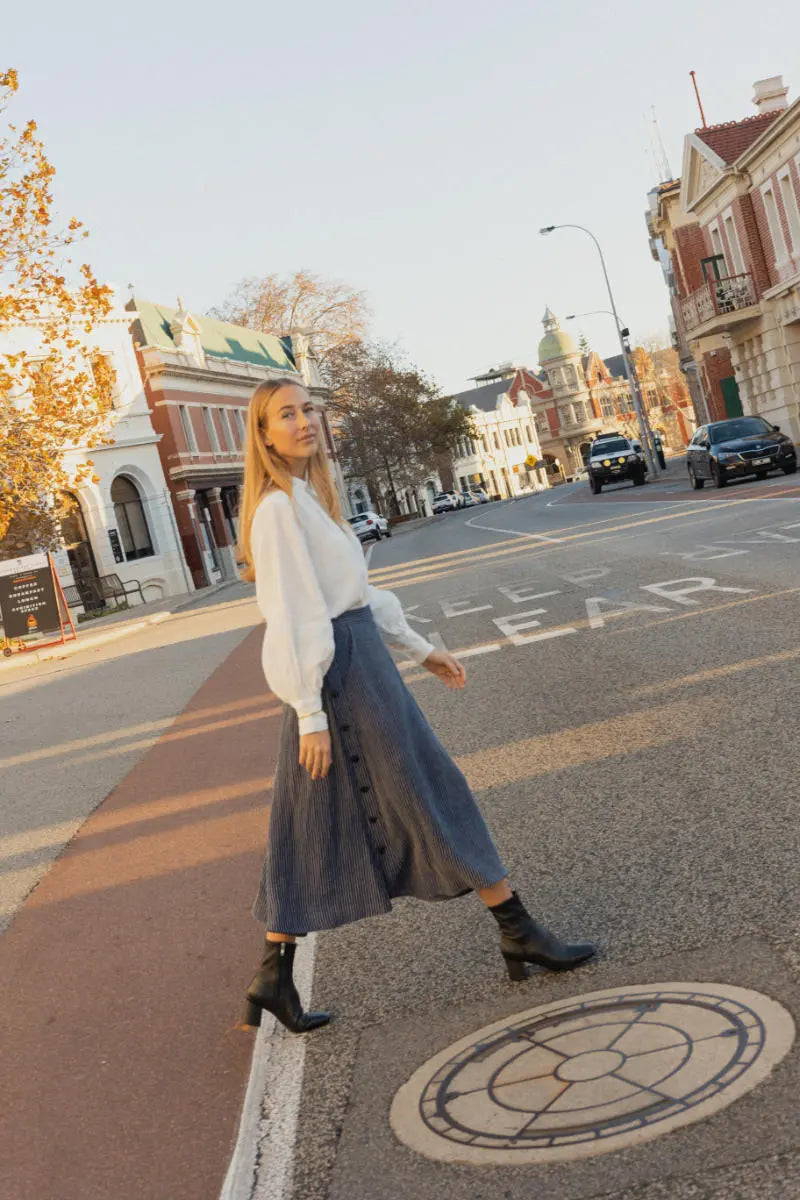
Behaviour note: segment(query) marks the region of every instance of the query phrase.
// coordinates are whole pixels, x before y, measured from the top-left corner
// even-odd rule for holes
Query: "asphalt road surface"
[[[800,1195],[799,1056],[794,1048],[764,1083],[722,1112],[629,1150],[553,1164],[480,1166],[434,1161],[396,1139],[388,1120],[394,1094],[426,1059],[477,1029],[535,1006],[610,987],[704,980],[754,989],[800,1013],[800,877],[798,873],[800,489],[789,477],[692,494],[676,461],[660,483],[590,495],[586,483],[445,515],[373,548],[372,581],[396,591],[417,628],[464,658],[468,688],[453,694],[411,663],[401,667],[433,725],[469,778],[515,885],[535,914],[565,936],[591,935],[601,947],[597,961],[565,977],[539,972],[514,985],[504,975],[494,923],[472,895],[440,906],[400,900],[391,915],[323,934],[299,949],[301,975],[315,1005],[334,1009],[334,1023],[305,1040],[263,1032],[235,1159],[253,1182],[228,1195],[307,1200],[429,1200],[459,1195],[489,1200],[792,1198]],[[6,722],[3,857],[15,872],[1,894],[12,923],[0,943],[3,1012],[11,1012],[11,1174],[20,1200],[216,1198],[231,1154],[249,1067],[249,1047],[228,1030],[258,943],[245,908],[255,888],[279,713],[259,686],[254,606],[245,591],[82,661],[82,656],[0,686]],[[154,854],[152,838],[177,830],[173,868]],[[69,972],[69,1020],[58,1012],[65,972]],[[98,1027],[114,1031],[95,1058]],[[120,828],[137,832],[120,854]],[[149,825],[136,827],[137,806],[144,805]]]

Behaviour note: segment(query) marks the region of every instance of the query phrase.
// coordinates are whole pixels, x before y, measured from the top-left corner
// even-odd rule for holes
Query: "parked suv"
[[[379,541],[383,535],[391,538],[392,534],[391,528],[387,519],[372,511],[368,511],[347,519],[361,542],[372,539]]]
[[[432,502],[433,513],[436,514],[457,509],[459,506],[458,500],[454,492],[443,492],[434,496]]]
[[[593,494],[599,494],[604,485],[631,479],[636,487],[645,483],[646,465],[629,439],[618,433],[599,436],[592,444],[587,465],[590,488]]]

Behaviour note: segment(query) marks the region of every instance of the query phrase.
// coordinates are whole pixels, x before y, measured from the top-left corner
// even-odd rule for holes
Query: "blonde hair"
[[[281,377],[260,383],[251,397],[248,408],[243,486],[239,512],[239,557],[245,564],[241,574],[244,579],[254,582],[255,574],[251,544],[251,531],[253,516],[261,500],[268,492],[279,489],[292,498],[292,474],[286,461],[265,440],[268,424],[268,410],[271,399],[282,387],[293,386],[308,391],[297,378]],[[320,443],[310,459],[307,478],[323,507],[334,521],[340,523],[342,519],[340,503],[328,461],[324,441],[320,438]]]

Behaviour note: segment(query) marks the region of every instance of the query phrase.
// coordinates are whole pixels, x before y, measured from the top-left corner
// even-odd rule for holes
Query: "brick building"
[[[695,398],[701,421],[715,420],[745,412],[762,415],[800,442],[800,101],[787,105],[787,90],[779,76],[755,83],[756,116],[696,130],[685,138],[682,179],[662,184],[651,193],[648,220],[653,255],[661,261],[672,298],[678,350],[685,368],[692,359],[698,386]]]
[[[239,487],[242,481],[246,410],[254,388],[265,379],[290,375],[307,384],[321,407],[324,403],[324,392],[310,375],[307,349],[302,338],[279,338],[188,312],[180,299],[178,310],[135,298],[127,306],[134,314],[132,334],[164,471],[185,556],[197,588],[237,575],[235,548],[238,532]],[[332,439],[326,421],[324,425],[332,467],[336,466]]]

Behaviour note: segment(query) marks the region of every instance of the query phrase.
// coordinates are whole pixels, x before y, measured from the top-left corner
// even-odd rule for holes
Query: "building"
[[[506,364],[485,374],[474,377],[475,387],[455,395],[454,399],[471,415],[476,432],[475,438],[462,438],[455,449],[452,470],[454,487],[458,490],[481,486],[490,494],[508,498],[547,487],[546,473],[531,401],[535,377],[524,368]],[[529,466],[527,460],[536,460],[539,466]]]
[[[800,442],[800,100],[789,105],[781,77],[757,81],[754,92],[756,115],[719,125],[701,127],[685,137],[682,177],[678,189],[674,181],[651,192],[649,228],[654,253],[666,255],[674,278],[676,324],[695,362],[705,399],[704,421],[745,413],[761,415]]]
[[[191,313],[179,298],[177,310],[134,297],[128,306],[134,318],[133,334],[140,371],[153,422],[160,439],[159,450],[185,557],[196,587],[237,576],[236,549],[240,487],[242,479],[247,407],[255,386],[266,379],[289,376],[306,385],[324,413],[325,391],[320,385],[306,339],[301,335],[282,338]],[[327,420],[323,419],[328,453],[338,484],[343,487]]]
[[[89,450],[82,445],[65,449],[64,459],[67,470],[90,457],[94,465],[94,479],[59,498],[67,511],[60,526],[74,582],[88,607],[97,607],[97,581],[101,575],[116,574],[124,582],[138,582],[146,601],[194,590],[191,576],[186,568],[159,453],[159,436],[153,425],[130,336],[131,312],[117,307],[88,334],[80,332],[88,365],[99,352],[111,367],[114,380],[113,407],[108,419],[107,431],[114,443]],[[35,357],[40,338],[36,327],[27,327],[3,335],[9,349],[24,348]]]

